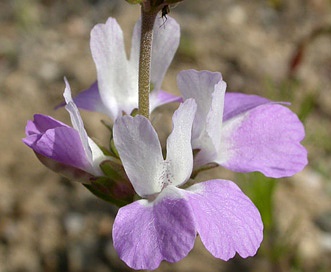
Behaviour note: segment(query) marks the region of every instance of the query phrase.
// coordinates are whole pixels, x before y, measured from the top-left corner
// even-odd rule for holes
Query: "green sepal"
[[[110,133],[109,140],[109,149],[104,148],[99,146],[102,151],[103,151],[104,155],[114,157],[119,158],[119,156],[115,147],[112,142],[113,142],[113,126],[105,121],[103,120],[101,120],[101,123],[108,129]]]
[[[85,187],[95,195],[100,198],[119,207],[124,206],[133,202],[136,194],[131,184],[127,178],[114,180],[108,177],[96,177],[98,178],[91,179],[89,184],[84,184]],[[124,173],[121,173],[117,176],[119,177]],[[109,175],[109,169],[107,169]],[[126,176],[125,171],[124,174]]]
[[[107,161],[104,161],[99,165],[104,174],[104,175],[113,180],[122,182],[124,181],[128,183],[130,183],[128,178],[122,165],[116,162],[109,160],[105,160]]]
[[[154,91],[155,83],[154,85],[151,81],[150,84],[150,93],[153,89]]]
[[[100,177],[96,177],[91,179],[89,184],[83,184],[87,189],[95,195],[100,198],[119,207],[124,206],[133,202],[136,194],[127,176],[123,166],[120,160],[115,158],[110,158],[109,160],[103,161],[99,166],[105,176]]]
[[[115,155],[109,150],[105,147],[98,145],[98,146],[101,150],[105,156],[110,156],[110,157]]]
[[[113,153],[115,157],[119,158],[120,157],[118,152],[115,146],[113,138],[111,139],[110,140],[109,147],[111,152]]]
[[[90,192],[99,198],[107,202],[119,207],[122,207],[132,202],[133,200],[133,195],[131,201],[128,199],[119,199],[114,197],[112,193],[112,190],[114,186],[116,186],[115,182],[114,182],[109,179],[105,177],[100,177],[102,178],[98,178],[90,183],[91,184],[83,184]]]
[[[134,108],[130,114],[130,116],[134,117],[139,114],[139,112],[138,108]]]
[[[145,0],[127,0],[125,1],[131,4],[140,4]]]

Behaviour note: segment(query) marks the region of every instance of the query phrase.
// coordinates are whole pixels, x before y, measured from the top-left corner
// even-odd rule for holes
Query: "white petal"
[[[126,172],[136,192],[141,196],[151,195],[160,192],[163,186],[164,179],[163,177],[164,163],[160,143],[156,132],[152,126],[149,120],[142,116],[139,115],[135,117],[127,116],[119,117],[115,122],[113,130],[114,136],[114,141]]]
[[[188,180],[191,174],[193,166],[193,158],[191,142],[191,136],[192,126],[197,106],[193,99],[188,99],[177,109],[172,118],[173,122],[173,130],[167,140],[167,159],[166,157],[168,183],[173,185],[178,186],[182,184]]]
[[[65,77],[65,82],[66,86],[63,95],[67,105],[65,107],[68,112],[69,112],[73,128],[77,130],[79,134],[84,149],[87,157],[90,162],[92,162],[92,153],[88,143],[88,137],[81,117],[79,111],[72,98],[71,91],[69,83]]]
[[[128,62],[125,51],[123,35],[122,30],[115,19],[109,18],[105,24],[99,24],[94,27],[91,32],[91,47],[92,55],[96,65],[98,80],[98,86],[101,98],[106,107],[108,108],[110,117],[114,120],[124,111],[130,113],[132,109],[136,107],[138,102],[137,85],[137,70],[133,71]]]
[[[205,129],[207,117],[210,111],[212,104],[213,99],[212,94],[214,93],[216,83],[224,92],[226,86],[222,80],[221,74],[207,71],[186,70],[179,73],[177,79],[177,83],[181,93],[184,99],[193,98],[196,100],[197,106],[197,111],[193,131],[193,135],[194,139],[199,138],[201,134]],[[222,110],[223,106],[220,105]]]
[[[151,72],[151,82],[154,90],[159,91],[161,87],[162,82],[166,72],[176,52],[179,45],[180,37],[180,27],[178,23],[172,18],[169,15],[163,27],[158,22],[158,17],[156,20],[154,27],[153,38]]]
[[[208,135],[211,139],[214,145],[216,150],[218,150],[220,143],[220,137],[222,129],[222,124],[224,105],[224,98],[226,86],[226,84],[224,81],[220,81],[220,82],[216,84],[214,88],[214,92],[212,94],[212,99],[209,113],[208,113],[206,121],[206,131]]]
[[[138,71],[139,63],[140,46],[141,24],[141,17],[136,23],[134,27],[132,36],[131,45],[130,58],[129,62],[131,67],[134,68]]]
[[[70,86],[66,78],[64,78],[66,86],[65,90],[63,95],[67,104],[65,107],[68,112],[69,112],[72,124],[74,129],[78,131],[86,156],[89,162],[90,162],[91,168],[89,172],[95,175],[103,175],[99,165],[102,161],[106,159],[106,157],[103,153],[101,149],[89,138],[86,131],[84,127],[83,121],[80,114],[78,109],[72,98]]]
[[[177,80],[178,86],[184,99],[193,98],[197,101],[197,111],[193,126],[192,141],[192,145],[193,149],[200,149],[200,151],[195,158],[195,165],[198,166],[213,161],[217,155],[217,151],[220,144],[220,139],[222,127],[222,122],[226,84],[222,79],[221,74],[207,71],[186,70],[179,73]]]
[[[151,83],[153,87],[153,90],[158,91],[161,89],[161,85],[166,72],[172,60],[179,45],[180,37],[180,28],[178,23],[172,18],[168,16],[167,21],[164,26],[160,25],[157,17],[154,25],[153,34],[152,54],[151,69]],[[130,65],[137,70],[138,68],[140,42],[141,20],[139,20],[136,24],[134,28],[132,39],[132,44],[130,56]]]

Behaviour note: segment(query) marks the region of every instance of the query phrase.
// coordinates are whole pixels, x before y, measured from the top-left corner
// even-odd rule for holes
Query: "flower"
[[[162,260],[170,262],[177,262],[186,256],[193,247],[198,232],[204,245],[215,257],[225,260],[232,258],[236,252],[243,257],[251,256],[255,254],[262,240],[263,226],[259,212],[253,204],[233,182],[225,180],[211,180],[193,185],[185,189],[178,188],[187,182],[192,172],[193,164],[193,157],[191,143],[191,131],[197,105],[193,99],[187,99],[173,115],[173,130],[167,140],[167,154],[165,160],[162,155],[161,146],[156,132],[148,119],[139,115],[134,117],[128,116],[119,117],[115,122],[113,130],[114,134],[114,142],[119,154],[126,172],[137,194],[143,198],[121,208],[119,210],[114,222],[113,231],[113,244],[121,259],[133,269],[156,269]]]
[[[91,87],[77,95],[74,99],[76,105],[82,109],[104,113],[114,120],[124,112],[130,114],[132,110],[138,107],[138,72],[139,58],[141,19],[137,22],[134,28],[132,39],[132,45],[129,61],[126,55],[122,30],[115,19],[109,18],[105,24],[98,24],[92,29],[90,45],[92,54],[97,70],[97,81],[91,85]],[[181,98],[173,95],[161,90],[161,84],[168,68],[178,47],[180,34],[179,26],[175,20],[169,17],[165,28],[155,24],[153,34],[151,73],[151,81],[150,108],[151,111],[157,107],[167,103],[181,100]]]
[[[99,166],[101,162],[107,159],[101,150],[88,136],[84,127],[82,119],[76,106],[72,99],[69,84],[65,78],[65,86],[64,96],[66,103],[66,109],[70,115],[73,128],[49,116],[35,113],[33,121],[29,120],[25,129],[26,137],[22,140],[26,145],[33,149],[40,161],[53,170],[61,173],[74,179],[78,179],[84,183],[88,182],[91,177],[103,175]]]
[[[231,170],[239,172],[261,171],[265,176],[276,178],[292,176],[303,169],[307,163],[307,151],[300,143],[305,136],[304,127],[296,115],[281,103],[276,103],[264,98],[254,95],[248,95],[237,93],[225,93],[226,85],[220,73],[205,71],[186,70],[179,73],[177,80],[178,86],[184,99],[194,98],[197,103],[197,113],[193,123],[192,142],[193,148],[200,150],[195,157],[195,167],[214,162]]]

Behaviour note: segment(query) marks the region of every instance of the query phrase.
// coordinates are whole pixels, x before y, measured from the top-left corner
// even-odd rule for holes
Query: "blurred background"
[[[203,180],[209,177],[227,178],[237,182],[244,192],[250,196],[261,212],[265,226],[265,238],[258,253],[254,258],[243,259],[236,257],[228,262],[215,259],[203,247],[198,238],[194,248],[187,258],[176,264],[162,263],[158,271],[188,271],[192,272],[227,271],[331,271],[331,42],[331,0],[207,0],[187,0],[171,9],[170,14],[181,24],[181,44],[164,81],[164,90],[177,94],[176,76],[179,71],[185,69],[220,71],[228,85],[227,91],[241,92],[261,95],[277,101],[288,101],[306,126],[306,137],[303,143],[309,151],[309,164],[302,172],[291,178],[278,180],[268,179],[259,174],[236,174],[218,168],[204,173],[197,178]],[[95,23],[104,23],[110,15],[118,20],[124,32],[127,47],[129,51],[133,25],[139,17],[139,7],[129,5],[123,0],[9,0],[0,1],[0,241],[0,272],[77,271],[132,271],[118,259],[111,242],[111,231],[116,209],[90,194],[81,184],[70,182],[47,169],[40,164],[31,150],[22,143],[26,121],[36,113],[48,114],[70,125],[69,117],[64,109],[54,110],[54,106],[61,102],[64,88],[63,76],[68,77],[74,94],[86,88],[97,78],[89,47],[89,34]],[[89,135],[105,143],[109,134],[99,120],[107,117],[93,113],[81,112]],[[167,113],[169,120],[176,105],[170,105],[159,110],[156,114]],[[166,136],[170,128],[158,125],[161,139]],[[165,20],[160,14],[155,23],[167,28]]]

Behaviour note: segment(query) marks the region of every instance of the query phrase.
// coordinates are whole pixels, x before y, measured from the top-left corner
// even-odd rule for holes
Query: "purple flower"
[[[235,93],[229,93],[225,94],[226,84],[222,79],[221,74],[205,71],[186,70],[180,73],[177,79],[179,88],[184,99],[194,98],[197,103],[197,112],[193,123],[192,142],[193,149],[200,150],[195,158],[195,167],[214,162],[231,170],[239,172],[261,171],[266,176],[275,178],[291,176],[303,169],[307,163],[307,151],[300,143],[305,136],[304,127],[296,115],[286,107],[280,104],[258,96]]]
[[[36,114],[33,121],[29,120],[25,129],[26,137],[22,140],[25,144],[34,150],[38,158],[48,167],[55,171],[75,179],[79,179],[83,182],[88,182],[90,177],[103,175],[99,165],[103,161],[107,159],[103,154],[99,147],[88,137],[84,127],[82,119],[76,106],[72,99],[69,83],[65,80],[66,87],[64,93],[64,97],[67,104],[66,108],[70,115],[73,128],[46,115]]]
[[[92,29],[90,45],[92,54],[97,70],[97,81],[88,89],[80,93],[74,100],[78,107],[88,110],[100,112],[106,114],[114,120],[124,112],[130,114],[132,110],[138,107],[138,73],[141,21],[137,22],[134,28],[131,48],[130,59],[128,60],[126,55],[122,30],[115,19],[109,18],[105,24],[98,24]],[[166,27],[161,27],[155,23],[153,37],[151,72],[151,85],[150,106],[151,111],[157,107],[167,103],[181,100],[181,98],[168,93],[161,90],[161,84],[165,74],[171,62],[179,44],[180,31],[177,22],[168,16]]]
[[[196,235],[199,234],[204,245],[215,257],[225,260],[232,258],[236,252],[243,257],[251,256],[255,254],[261,243],[263,227],[259,212],[253,204],[233,182],[225,180],[211,180],[191,186],[185,189],[178,188],[187,182],[192,172],[193,164],[193,157],[191,143],[191,131],[196,109],[196,104],[193,99],[187,99],[173,115],[173,130],[168,138],[166,160],[162,156],[161,146],[156,132],[148,119],[139,115],[135,117],[127,116],[121,117],[116,120],[114,126],[114,141],[126,172],[135,190],[141,199],[121,208],[116,216],[113,228],[113,238],[114,246],[122,260],[135,269],[156,269],[162,260],[170,262],[177,262],[186,256],[193,247]]]

